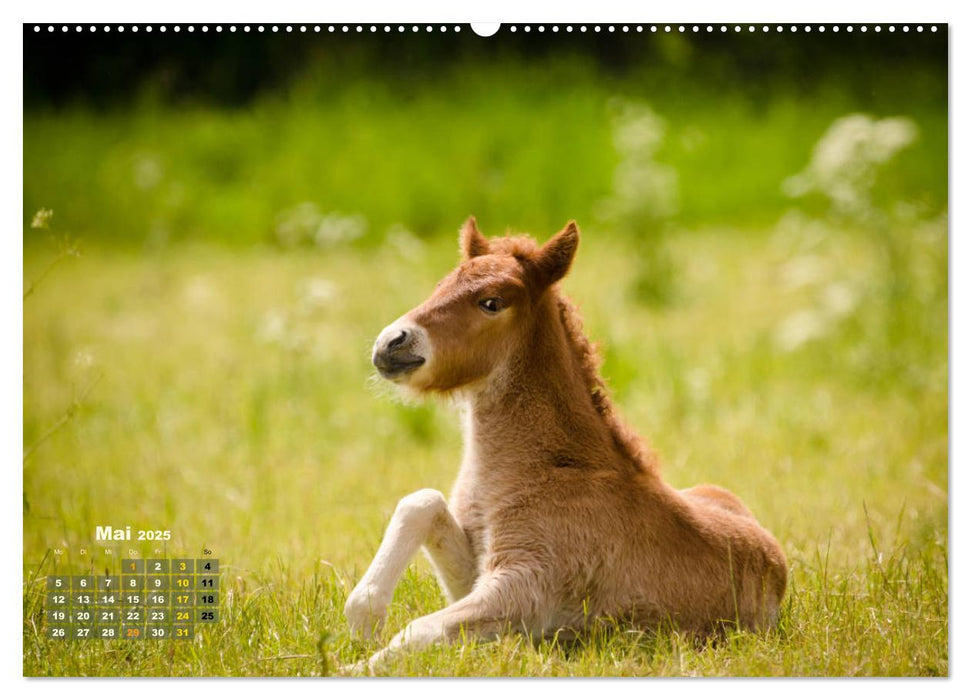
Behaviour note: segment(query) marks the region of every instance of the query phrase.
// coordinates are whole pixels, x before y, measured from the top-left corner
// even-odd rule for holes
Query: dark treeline
[[[310,73],[317,84],[339,86],[362,77],[406,91],[474,65],[501,61],[548,66],[558,63],[593,71],[603,80],[638,80],[645,89],[669,89],[673,86],[736,90],[758,100],[772,90],[818,91],[834,81],[863,96],[914,90],[930,100],[946,100],[947,27],[941,24],[936,31],[866,31],[798,31],[764,32],[759,24],[754,31],[733,32],[665,33],[608,31],[552,30],[524,32],[521,24],[515,34],[504,27],[494,37],[480,38],[469,27],[413,31],[410,24],[402,34],[395,25],[390,33],[356,29],[314,32],[311,24],[305,34],[295,25],[292,33],[264,24],[265,32],[236,30],[181,26],[181,32],[140,29],[136,34],[128,24],[123,32],[89,28],[49,31],[46,24],[37,33],[32,24],[24,26],[24,99],[26,108],[51,108],[79,102],[93,108],[123,107],[147,94],[164,103],[198,102],[220,106],[242,106],[265,94],[284,91]]]

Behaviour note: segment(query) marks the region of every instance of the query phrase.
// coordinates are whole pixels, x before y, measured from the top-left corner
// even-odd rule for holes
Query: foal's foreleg
[[[370,636],[382,625],[397,582],[415,553],[423,545],[436,570],[443,589],[450,601],[463,597],[471,590],[475,577],[474,557],[467,537],[448,510],[446,500],[440,492],[430,489],[424,489],[407,496],[399,502],[378,551],[363,577],[348,597],[344,611],[352,631],[366,637]]]
[[[517,595],[515,587],[502,582],[500,577],[493,577],[478,582],[472,592],[460,600],[434,613],[415,619],[393,638],[388,646],[370,657],[369,661],[360,663],[349,669],[356,672],[376,670],[393,656],[405,650],[419,649],[434,643],[453,640],[463,632],[480,637],[496,636],[510,627],[524,628],[523,615],[524,607],[521,593]]]

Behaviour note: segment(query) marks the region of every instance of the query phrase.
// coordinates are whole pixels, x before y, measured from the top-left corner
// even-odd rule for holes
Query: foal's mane
[[[584,332],[582,321],[578,310],[569,299],[564,296],[557,286],[548,291],[553,294],[568,346],[573,354],[581,371],[582,381],[588,389],[592,404],[598,414],[604,421],[619,452],[639,470],[654,472],[657,467],[657,457],[644,442],[623,420],[617,413],[608,393],[607,386],[600,372],[601,359],[596,345],[590,341]]]
[[[556,285],[546,291],[553,296],[568,346],[580,369],[582,382],[589,392],[591,402],[597,413],[605,423],[617,449],[637,470],[653,472],[657,467],[657,457],[617,413],[609,396],[606,384],[600,373],[601,359],[596,345],[590,341],[584,332],[582,320],[578,310]],[[538,249],[537,243],[527,235],[508,236],[490,240],[490,252],[511,255],[527,266]]]

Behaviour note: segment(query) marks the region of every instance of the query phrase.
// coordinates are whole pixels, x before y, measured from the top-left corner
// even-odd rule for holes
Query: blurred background
[[[240,244],[293,244],[296,206],[360,219],[346,233],[366,244],[381,244],[396,225],[426,239],[454,229],[456,218],[470,211],[499,226],[547,233],[571,216],[589,225],[603,219],[606,200],[623,194],[625,157],[646,157],[671,174],[664,191],[643,194],[660,200],[648,215],[682,226],[772,224],[793,205],[779,183],[804,167],[815,143],[833,120],[850,112],[908,116],[919,128],[920,146],[903,152],[874,189],[884,204],[905,197],[935,213],[946,205],[947,55],[945,32],[793,33],[675,33],[522,31],[482,39],[469,30],[402,32],[367,32],[251,32],[109,33],[25,31],[25,210],[54,209],[63,228],[113,245],[150,246],[201,240]],[[654,112],[650,143],[628,143],[616,133],[624,129],[626,103]],[[821,198],[804,204],[819,213],[826,205]]]
[[[794,590],[815,591],[823,558],[861,596],[879,559],[918,565],[926,587],[880,598],[878,617],[906,639],[890,667],[874,656],[870,672],[946,673],[947,575],[947,358],[948,52],[946,27],[889,31],[742,31],[686,33],[519,26],[482,39],[468,28],[301,30],[203,31],[36,31],[24,27],[24,566],[28,579],[49,565],[48,548],[90,543],[96,523],[173,529],[172,554],[209,546],[227,565],[240,600],[268,585],[294,594],[283,609],[257,600],[233,623],[252,632],[236,640],[236,667],[220,652],[194,668],[217,673],[267,673],[265,645],[316,645],[321,626],[341,630],[341,582],[320,599],[307,582],[334,570],[349,587],[363,570],[399,497],[422,486],[449,491],[461,450],[456,418],[445,405],[404,405],[372,378],[368,348],[381,327],[423,300],[457,261],[457,227],[472,213],[487,236],[526,231],[543,240],[574,218],[582,231],[581,253],[564,287],[582,309],[589,334],[602,344],[605,377],[626,418],[661,452],[666,478],[680,488],[704,480],[734,489],[783,543],[793,567]],[[34,635],[25,647],[25,667],[41,672],[117,671],[109,657],[52,657]],[[402,621],[439,600],[426,565],[416,562],[397,613]],[[805,672],[842,673],[820,660]],[[819,659],[860,658],[821,649]]]

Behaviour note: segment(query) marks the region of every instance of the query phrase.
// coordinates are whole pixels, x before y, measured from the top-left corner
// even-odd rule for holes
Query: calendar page
[[[151,5],[147,21],[118,22],[79,6],[59,20],[23,8],[22,377],[22,667],[25,678],[949,676],[949,126],[951,26],[923,4],[892,20],[769,22],[729,7],[744,23],[683,11],[685,21],[635,21],[628,7],[601,21],[328,21],[309,6],[305,18],[263,11],[191,22]]]

